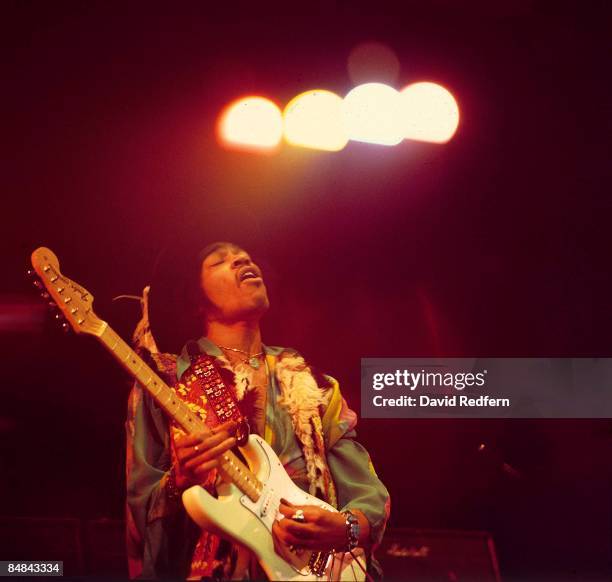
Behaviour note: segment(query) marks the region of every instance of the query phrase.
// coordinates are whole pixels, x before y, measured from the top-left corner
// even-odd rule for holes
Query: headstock
[[[60,271],[59,262],[56,256],[49,248],[39,247],[32,253],[31,260],[35,272],[38,277],[34,284],[43,292],[43,297],[52,301],[75,332],[101,336],[106,326],[105,322],[97,317],[92,309],[93,297],[87,290],[66,277]]]

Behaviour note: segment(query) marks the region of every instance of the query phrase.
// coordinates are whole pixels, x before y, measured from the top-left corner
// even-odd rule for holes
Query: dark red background
[[[181,305],[189,254],[212,240],[230,239],[246,247],[265,267],[273,305],[265,324],[265,342],[296,347],[321,368],[339,378],[351,407],[359,408],[359,358],[367,356],[611,356],[610,204],[610,23],[605,2],[435,2],[420,3],[309,2],[270,6],[240,2],[222,10],[208,3],[6,2],[2,4],[3,217],[2,252],[2,308],[38,301],[23,275],[32,249],[44,243],[59,255],[63,271],[95,294],[97,312],[127,338],[138,317],[136,304],[110,302],[119,293],[136,293],[153,281],[154,325],[163,348],[172,350],[193,333]],[[360,435],[393,497],[392,525],[491,530],[498,548],[503,574],[529,579],[596,579],[610,574],[612,427],[610,420],[416,421],[361,421]],[[94,341],[63,335],[51,324],[3,322],[0,343],[3,355],[0,514],[93,517],[123,515],[123,423],[128,381]],[[247,92],[267,95],[282,105],[304,89],[323,87],[344,95],[352,86],[345,66],[350,49],[364,40],[384,41],[396,51],[402,66],[398,87],[417,80],[440,81],[456,95],[463,117],[456,137],[446,145],[407,143],[391,148],[352,143],[341,153],[327,154],[286,147],[269,157],[223,152],[214,141],[215,117],[226,102]],[[499,469],[505,460],[524,475],[515,482]],[[490,454],[476,453],[480,442],[486,442]]]

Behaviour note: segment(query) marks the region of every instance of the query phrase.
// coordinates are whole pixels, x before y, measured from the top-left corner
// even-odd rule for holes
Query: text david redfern
[[[463,395],[457,395],[438,397],[432,397],[424,395],[416,396],[403,395],[398,397],[390,398],[386,398],[381,395],[375,395],[372,400],[375,407],[446,407],[453,408],[458,407],[510,407],[510,398],[493,398],[487,395],[483,395],[476,397],[470,397]]]

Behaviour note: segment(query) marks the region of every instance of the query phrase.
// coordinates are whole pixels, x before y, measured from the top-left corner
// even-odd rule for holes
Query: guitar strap
[[[238,424],[235,435],[238,445],[242,446],[246,444],[250,430],[247,418],[242,414],[235,396],[234,392],[227,387],[216,366],[214,357],[200,352],[197,342],[191,341],[186,345],[191,365],[183,374],[183,378],[188,389],[204,395],[210,408],[214,413],[220,425],[231,420]]]
[[[200,352],[197,342],[191,341],[186,346],[191,365],[181,376],[191,402],[205,398],[204,407],[213,412],[216,419],[210,418],[206,423],[210,428],[234,419],[238,425],[235,435],[238,445],[245,445],[249,435],[249,425],[247,420],[242,414],[232,389],[227,386],[218,369],[213,356]],[[200,535],[193,552],[188,579],[191,580],[228,578],[233,575],[236,569],[242,571],[247,567],[250,558],[248,553],[239,550],[213,533],[203,530]],[[210,474],[214,482],[216,472]]]

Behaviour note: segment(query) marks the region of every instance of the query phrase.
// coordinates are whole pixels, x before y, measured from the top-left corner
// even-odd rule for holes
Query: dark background
[[[24,276],[32,249],[46,244],[59,256],[63,272],[96,295],[96,312],[127,338],[138,318],[137,303],[110,301],[122,292],[135,294],[152,281],[153,327],[163,349],[171,351],[197,332],[184,307],[184,287],[192,253],[211,240],[228,239],[243,245],[264,267],[273,306],[264,324],[265,342],[296,347],[321,368],[339,378],[349,405],[359,409],[359,358],[369,356],[611,356],[610,233],[611,25],[606,2],[434,2],[415,3],[315,2],[266,5],[238,2],[223,10],[210,3],[80,2],[2,2],[3,206],[0,341],[4,374],[0,415],[0,516],[122,517],[123,505],[123,424],[129,381],[92,339],[64,335],[41,313],[40,303]],[[600,579],[611,575],[612,425],[609,420],[527,421],[363,421],[359,432],[393,498],[391,525],[491,530],[504,575],[524,579]],[[419,80],[439,81],[455,94],[462,112],[458,133],[447,145],[407,142],[392,148],[353,143],[336,155],[284,147],[273,157],[227,152],[218,147],[213,130],[217,114],[232,99],[251,92],[268,96],[282,105],[306,88],[328,88],[342,95],[353,87],[345,63],[352,47],[371,39],[393,47],[402,65],[397,87]],[[523,477],[513,480],[500,467],[509,462]]]

